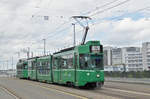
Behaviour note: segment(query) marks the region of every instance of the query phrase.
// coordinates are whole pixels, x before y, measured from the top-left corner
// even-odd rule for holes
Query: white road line
[[[8,90],[8,89],[1,87],[0,88],[2,89],[10,95],[14,97],[16,99],[21,99],[19,98],[13,94],[9,91]]]
[[[30,85],[35,86],[41,87],[41,88],[53,91],[55,91],[68,95],[78,98],[83,99],[89,99],[87,97],[78,95],[77,94],[64,91],[60,90],[56,88],[51,88],[53,87],[49,88],[51,87],[47,87],[37,84],[30,83]]]
[[[124,92],[133,94],[142,95],[150,96],[150,94],[149,93],[139,92],[126,90],[118,89],[113,88],[109,88],[103,87],[104,89],[108,89],[114,91]]]

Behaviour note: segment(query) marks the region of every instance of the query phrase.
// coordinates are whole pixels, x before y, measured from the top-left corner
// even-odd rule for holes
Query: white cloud
[[[150,31],[149,24],[150,26],[150,20],[147,18],[142,18],[138,20],[134,20],[130,18],[124,18],[123,20],[117,21],[104,21],[104,22],[97,26],[96,25],[97,29],[97,30],[95,30],[100,32],[93,35],[97,35],[92,37],[98,38],[95,36],[99,35],[99,37],[103,38],[101,39],[105,44],[107,43],[113,45],[121,45],[126,46],[130,45],[139,44],[140,41],[140,44],[145,41],[149,41]],[[100,28],[98,29],[98,27],[102,27]]]
[[[68,45],[73,43],[73,32],[72,28],[65,31],[59,31],[66,27],[71,26],[72,21],[68,21],[68,18],[72,16],[72,15],[76,15],[80,14],[84,11],[89,11],[94,9],[99,6],[103,5],[114,0],[105,0],[101,1],[97,0],[82,0],[78,1],[72,0],[10,0],[1,0],[0,3],[0,46],[1,44],[0,51],[0,55],[4,59],[10,59],[11,55],[17,57],[14,53],[18,52],[21,48],[31,47],[31,51],[43,51],[43,49],[38,49],[43,47],[43,40],[42,42],[43,37],[48,37],[47,42],[47,49],[52,51],[55,49],[61,48]],[[89,32],[87,40],[101,40],[107,44],[115,44],[119,45],[126,44],[134,44],[140,41],[149,41],[150,32],[150,28],[149,30],[150,23],[149,19],[143,18],[138,20],[134,20],[130,18],[126,18],[122,20],[118,21],[102,21],[98,24],[91,27]],[[139,8],[143,8],[144,7],[149,6],[150,2],[149,0],[143,0],[145,1],[137,0],[131,0],[131,1],[123,5],[117,7],[104,13],[99,14],[94,18],[101,18],[111,16],[117,16],[125,12],[130,12],[134,11]],[[76,41],[81,41],[83,35],[83,31],[78,31],[80,32],[76,33],[77,39]],[[49,16],[49,21],[43,20],[43,16]],[[62,26],[60,25],[66,21],[69,23]],[[80,26],[77,26],[77,29],[81,30]],[[119,3],[122,0],[118,0]],[[59,26],[61,28],[56,28]]]

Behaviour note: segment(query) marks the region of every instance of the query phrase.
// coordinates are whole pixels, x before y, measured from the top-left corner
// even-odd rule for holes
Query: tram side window
[[[47,61],[42,61],[37,64],[39,64],[38,68],[39,70],[39,74],[40,74],[44,75],[49,73],[50,69],[49,71],[49,64],[48,66],[49,62]]]
[[[23,64],[23,69],[27,69],[27,64]]]
[[[77,60],[78,62],[77,58],[77,55],[78,54],[74,53],[74,68],[77,68],[78,67]]]
[[[32,64],[30,60],[28,63],[28,69],[31,70],[32,70]]]
[[[49,61],[47,61],[45,62],[46,66],[46,74],[49,74],[50,70],[49,63]]]
[[[67,60],[68,64],[68,68],[71,69],[73,68],[73,57],[72,57]]]
[[[21,70],[22,68],[20,64],[17,65],[17,70]]]
[[[85,54],[80,54],[80,58],[79,56],[80,60],[80,68],[83,69],[90,67],[89,66],[89,59],[90,61],[89,55]]]
[[[34,66],[33,62],[31,62],[31,67],[32,71],[34,69],[33,65]]]
[[[49,61],[44,61],[42,62],[43,74],[48,74],[49,73],[48,62]]]
[[[38,62],[38,66],[39,74],[42,74],[42,63],[40,62]]]
[[[40,64],[40,62],[37,62],[37,68],[39,68]]]
[[[50,61],[47,61],[47,69],[51,69],[50,66]]]
[[[32,70],[36,69],[36,65],[35,61],[32,61]]]
[[[63,69],[67,69],[68,68],[67,59],[62,58],[61,61],[61,68]]]
[[[100,45],[100,50],[102,54],[103,51],[103,45]]]
[[[53,64],[52,68],[55,69],[57,69],[58,63],[58,58],[54,57],[56,58],[53,58]]]
[[[62,56],[61,64],[61,68],[64,69],[73,69],[73,54],[70,54]]]

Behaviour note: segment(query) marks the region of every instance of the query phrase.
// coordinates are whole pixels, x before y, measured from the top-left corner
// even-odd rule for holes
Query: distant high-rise
[[[150,70],[150,42],[144,42],[142,45],[142,50],[143,62],[143,66],[144,70]]]
[[[112,47],[104,47],[104,66],[107,66],[112,65]]]
[[[112,51],[112,65],[121,65],[122,63],[122,52],[121,48],[113,48]]]

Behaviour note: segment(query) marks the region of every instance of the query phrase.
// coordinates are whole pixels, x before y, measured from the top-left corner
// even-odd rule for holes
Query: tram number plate
[[[93,46],[92,45],[91,50],[93,53],[97,53],[100,52],[100,46]]]

